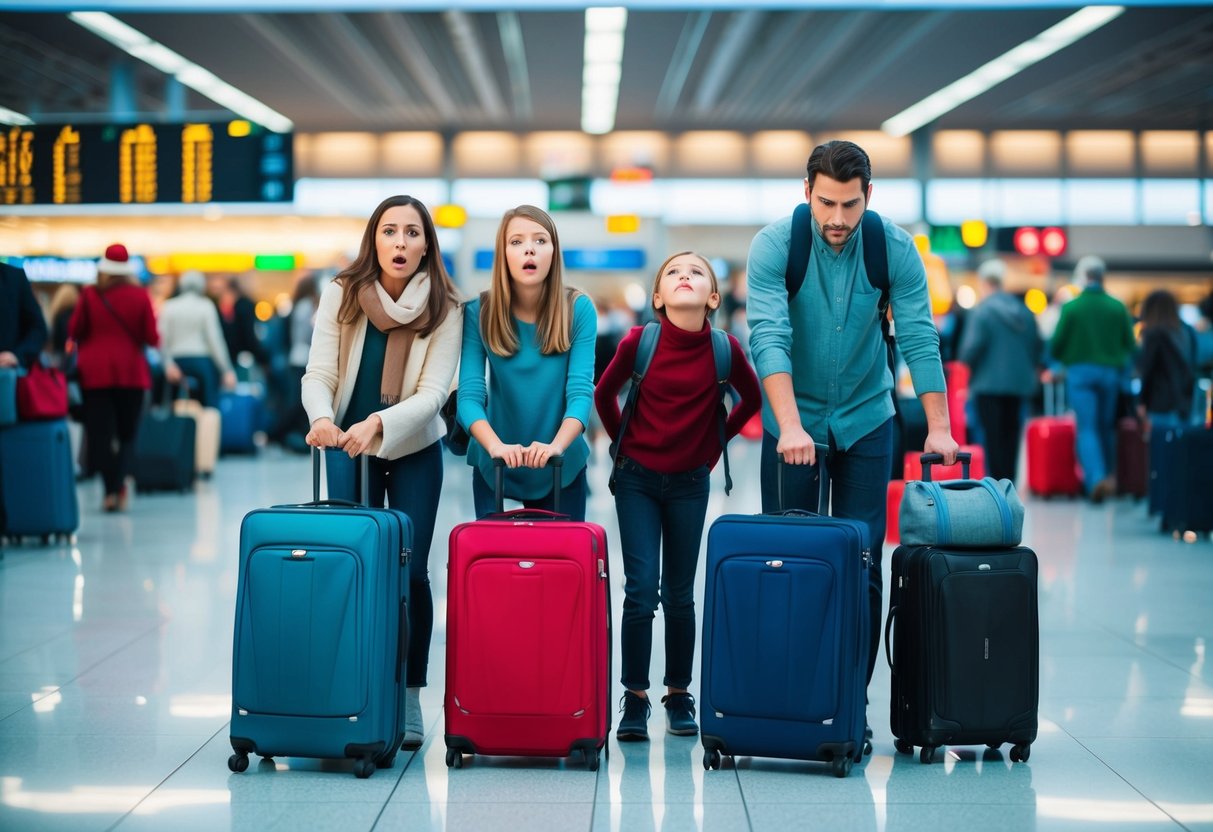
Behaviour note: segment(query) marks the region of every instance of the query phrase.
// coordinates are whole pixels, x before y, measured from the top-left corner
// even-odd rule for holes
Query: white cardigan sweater
[[[394,459],[422,450],[441,438],[446,430],[438,412],[446,400],[459,362],[462,334],[462,306],[451,308],[443,322],[430,336],[414,338],[404,373],[400,401],[377,412],[383,423],[382,435],[370,446],[370,453],[382,459]],[[368,321],[363,314],[354,325],[340,325],[337,319],[343,295],[343,287],[333,280],[324,290],[319,302],[307,366],[302,382],[302,402],[311,423],[326,416],[339,425],[348,407],[359,369]],[[338,378],[340,346],[342,337],[351,338],[345,377]]]

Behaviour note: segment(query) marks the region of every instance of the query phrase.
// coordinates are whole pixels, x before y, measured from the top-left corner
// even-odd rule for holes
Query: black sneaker
[[[623,713],[616,732],[617,739],[621,741],[649,741],[647,720],[651,712],[651,701],[646,697],[642,697],[630,691],[625,691],[621,700],[620,708]]]
[[[690,693],[677,693],[668,695],[662,698],[662,702],[665,706],[668,724],[668,733],[680,736],[690,736],[698,734],[698,727],[695,721],[695,699]]]

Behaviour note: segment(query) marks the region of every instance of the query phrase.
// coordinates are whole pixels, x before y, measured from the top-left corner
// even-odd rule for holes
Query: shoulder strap
[[[811,250],[812,235],[810,207],[805,203],[800,203],[793,212],[788,260],[785,270],[785,283],[789,303],[799,291],[806,276]]]
[[[113,307],[100,289],[95,289],[97,296],[126,335],[133,341],[136,346],[137,350],[142,351],[145,345],[131,330],[126,323]]]
[[[731,493],[732,483],[728,455],[728,446],[726,429],[727,413],[725,398],[729,388],[729,379],[731,374],[732,352],[728,334],[723,330],[712,327],[711,336],[716,375],[718,396],[718,416],[717,420],[718,436],[722,452],[725,480],[726,495]]]
[[[609,453],[612,463],[616,461],[620,447],[634,409],[640,385],[650,365],[656,350],[661,327],[659,322],[649,321],[643,328],[638,345],[631,377],[631,382],[621,414],[619,430],[615,439],[609,447]],[[616,467],[613,463],[608,487],[613,495],[615,489],[615,475]]]

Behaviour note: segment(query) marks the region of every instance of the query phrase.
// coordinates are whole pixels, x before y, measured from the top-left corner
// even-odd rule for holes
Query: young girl
[[[410,620],[404,748],[421,746],[425,729],[419,703],[420,687],[425,686],[433,619],[428,560],[443,476],[443,459],[439,439],[444,431],[439,409],[445,400],[458,362],[462,315],[456,292],[445,270],[431,217],[423,204],[408,195],[384,199],[367,222],[357,259],[327,286],[320,298],[301,394],[310,425],[306,444],[319,448],[338,447],[351,458],[370,454],[368,504],[381,507],[385,503],[410,515],[415,531],[410,567]],[[336,464],[341,456],[330,454],[330,496],[355,499],[352,471]]]
[[[652,642],[652,622],[659,600],[665,613],[666,669],[663,682],[669,690],[663,701],[671,735],[697,734],[693,696],[689,692],[696,629],[693,589],[709,491],[709,472],[722,453],[718,425],[720,398],[708,318],[720,303],[716,276],[706,259],[690,251],[673,255],[658,269],[651,298],[660,326],[660,336],[623,437],[618,436],[621,417],[617,394],[632,373],[643,327],[636,327],[624,338],[596,388],[595,400],[605,428],[617,445],[615,492],[625,575],[625,597],[621,632],[623,712],[616,734],[619,740],[647,740],[649,670]],[[741,395],[725,424],[725,438],[732,438],[761,405],[760,387],[736,339],[729,335],[731,354],[730,384]]]
[[[530,507],[553,509],[552,474],[544,468],[552,455],[563,454],[559,510],[577,520],[584,520],[586,501],[585,467],[589,453],[583,435],[592,404],[596,315],[591,298],[563,285],[560,247],[554,224],[548,213],[526,204],[506,212],[499,226],[490,289],[467,305],[463,327],[462,359],[457,400],[457,418],[471,436],[467,458],[473,469],[473,495],[477,518],[495,509],[493,460],[501,458],[506,466],[505,495]],[[487,388],[485,380],[485,362],[489,367]]]

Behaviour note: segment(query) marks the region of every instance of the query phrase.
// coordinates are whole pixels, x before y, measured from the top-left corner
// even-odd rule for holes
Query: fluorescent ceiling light
[[[628,9],[622,7],[587,8],[585,15],[586,31],[584,45],[582,103],[582,131],[593,134],[605,134],[614,129]]]
[[[591,8],[586,10],[585,22],[587,31],[596,32],[623,32],[626,26],[627,16],[627,10],[623,7],[605,7],[603,8]]]
[[[80,25],[162,72],[176,78],[179,82],[243,117],[279,133],[290,132],[294,126],[290,119],[261,102],[220,79],[212,73],[108,14],[100,12],[71,12],[68,17]]]
[[[30,125],[34,123],[32,119],[21,113],[0,106],[0,124],[23,125]]]
[[[885,132],[898,137],[907,135],[1078,40],[1110,22],[1125,11],[1124,6],[1088,6],[1066,18],[1057,24],[938,91],[884,122],[881,127]]]
[[[622,32],[587,32],[585,40],[584,59],[585,63],[617,63],[622,60],[624,37]]]

